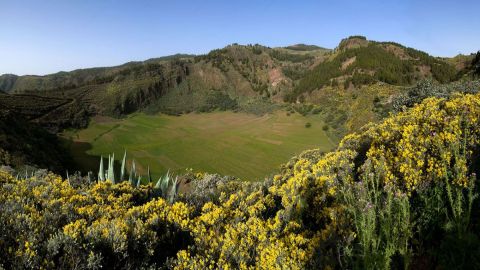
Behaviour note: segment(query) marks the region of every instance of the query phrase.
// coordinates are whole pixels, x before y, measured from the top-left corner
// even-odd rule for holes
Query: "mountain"
[[[301,97],[305,98],[312,92],[328,86],[343,86],[343,88],[358,87],[379,82],[400,86],[408,86],[426,78],[432,78],[442,84],[456,80],[458,72],[453,65],[439,58],[433,57],[424,52],[392,42],[383,42],[371,41],[362,36],[352,36],[341,41],[337,48],[331,53],[327,59],[317,65],[303,76],[290,94],[285,99],[289,101],[294,101]]]
[[[272,48],[259,45],[243,45],[234,44],[221,49],[214,50],[204,56],[176,55],[148,60],[143,62],[132,62],[113,67],[84,69],[41,76],[17,76],[8,74],[0,76],[0,90],[16,94],[31,94],[52,97],[62,97],[78,100],[87,106],[90,113],[117,115],[127,114],[150,105],[161,111],[179,113],[197,110],[205,106],[212,91],[219,91],[234,99],[265,98],[273,102],[294,101],[307,98],[309,94],[328,86],[359,87],[379,82],[400,86],[412,85],[425,78],[432,78],[437,81],[443,83],[455,80],[458,73],[453,62],[431,56],[426,53],[391,42],[381,42],[371,41],[361,36],[352,36],[341,41],[337,48],[331,50],[313,45],[298,44],[286,47]]]
[[[233,44],[221,49],[213,50],[207,54],[198,56],[181,54],[151,59],[141,62],[130,62],[119,66],[83,69],[42,76],[17,76],[9,74],[0,76],[0,90],[9,93],[10,98],[2,98],[4,106],[55,131],[67,127],[83,127],[90,116],[97,114],[119,116],[142,110],[174,114],[221,109],[244,110],[249,111],[274,104],[288,102],[310,103],[319,105],[327,112],[332,124],[348,121],[352,123],[344,130],[353,130],[359,125],[379,117],[379,112],[373,112],[373,99],[382,104],[411,86],[424,79],[431,79],[439,83],[446,83],[456,80],[471,70],[473,66],[468,64],[470,58],[460,58],[451,59],[432,57],[426,53],[392,42],[380,42],[368,40],[362,36],[353,36],[342,40],[334,51],[313,45],[298,44],[285,47],[271,48],[260,45],[243,45]],[[356,115],[363,115],[364,121],[357,122]],[[352,96],[346,102],[338,103],[346,96]],[[44,109],[36,110],[36,103]],[[355,106],[363,108],[359,114]],[[366,107],[359,101],[371,104]]]
[[[92,113],[120,115],[132,112],[164,97],[168,102],[161,102],[158,106],[162,109],[181,106],[185,111],[193,110],[203,105],[197,103],[202,100],[211,90],[220,90],[234,97],[244,97],[269,96],[273,100],[281,101],[283,92],[288,92],[292,85],[291,74],[284,75],[282,69],[289,68],[294,72],[302,72],[319,60],[329,50],[310,48],[308,52],[281,48],[273,49],[258,45],[251,45],[243,46],[235,44],[219,50],[215,50],[204,56],[179,55],[163,58],[152,59],[142,62],[133,62],[114,67],[77,70],[70,72],[64,72],[43,76],[24,76],[4,75],[0,76],[0,90],[15,94],[32,94],[50,97],[63,97],[77,99],[88,106]]]
[[[307,51],[322,50],[328,50],[328,49],[315,45],[309,45],[301,43],[297,44],[296,44],[285,47],[287,49],[298,51]]]

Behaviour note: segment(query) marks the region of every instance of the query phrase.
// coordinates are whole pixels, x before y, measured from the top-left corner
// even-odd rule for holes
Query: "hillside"
[[[49,133],[36,124],[30,122],[15,113],[0,107],[0,165],[5,165],[17,168],[21,168],[25,165],[46,169],[63,174],[66,168],[71,168],[73,161],[66,150],[60,146],[60,142],[56,136]]]
[[[424,79],[433,79],[441,84],[455,80],[470,70],[472,57],[459,57],[448,59],[432,57],[425,53],[396,43],[371,41],[361,36],[354,36],[344,39],[333,51],[313,45],[298,44],[286,47],[272,48],[259,45],[242,45],[234,44],[221,49],[214,50],[204,56],[176,55],[152,59],[142,62],[132,62],[113,67],[84,69],[41,76],[17,76],[7,74],[0,76],[0,90],[12,94],[23,94],[62,98],[80,103],[91,116],[99,114],[119,116],[145,109],[151,112],[163,112],[171,114],[178,114],[194,111],[209,111],[217,109],[248,110],[253,99],[260,107],[266,103],[303,102],[319,104],[317,96],[325,95],[323,89],[330,87],[340,90],[332,92],[346,93],[348,89],[357,89],[379,83],[400,87],[411,86]]]
[[[70,72],[64,72],[43,76],[26,76],[4,75],[0,76],[0,90],[13,94],[25,94],[68,99],[83,105],[90,115],[102,114],[118,116],[145,109],[151,112],[159,111],[172,114],[178,114],[194,111],[209,111],[217,109],[247,110],[249,105],[253,99],[258,103],[281,103],[285,101],[319,103],[315,96],[321,95],[322,89],[329,86],[344,92],[348,89],[357,89],[377,83],[383,83],[399,87],[410,86],[426,78],[431,78],[438,82],[443,83],[455,80],[471,66],[467,63],[471,58],[442,59],[433,57],[423,52],[391,42],[381,42],[371,41],[361,36],[355,36],[343,39],[334,51],[312,45],[298,44],[286,47],[272,48],[259,45],[242,45],[234,44],[221,49],[214,50],[204,56],[176,55],[148,60],[143,62],[131,62],[120,66],[77,70]]]
[[[312,150],[291,159],[279,174],[262,183],[240,182],[216,175],[188,173],[182,177],[183,192],[178,194],[173,186],[169,193],[152,183],[140,185],[110,180],[96,182],[76,176],[65,180],[52,174],[17,180],[8,173],[0,171],[0,251],[10,256],[0,256],[0,265],[8,269],[21,268],[142,268],[163,267],[177,269],[242,269],[478,269],[480,265],[479,227],[480,223],[478,150],[480,146],[480,96],[476,94],[442,98],[430,98],[408,110],[389,117],[378,124],[372,124],[355,133],[345,137],[335,151],[328,153]]]
[[[66,128],[84,128],[88,125],[89,113],[88,108],[78,100],[69,98],[62,98],[23,94],[17,94],[15,95],[3,93],[0,97],[0,105],[2,111],[8,111],[12,114],[36,124],[46,129],[52,133],[56,133]]]
[[[98,68],[64,72],[43,76],[23,76],[16,78],[14,83],[2,90],[12,94],[23,94],[36,95],[44,97],[71,99],[77,101],[87,107],[92,114],[114,114],[118,115],[135,111],[147,102],[147,99],[160,96],[167,89],[180,82],[189,71],[182,59],[176,60],[156,60],[128,63],[121,66],[109,68]],[[7,76],[8,80],[12,76]]]
[[[433,57],[424,52],[409,48],[394,42],[381,42],[371,41],[361,36],[353,36],[341,41],[339,45],[326,61],[320,63],[302,77],[290,95],[286,96],[286,100],[295,101],[300,97],[305,98],[314,91],[327,86],[341,86],[345,89],[381,82],[392,85],[403,86],[410,86],[423,79],[432,78],[441,83],[446,83],[457,79],[457,71],[454,66],[439,58]]]
[[[281,100],[284,92],[288,92],[292,85],[292,79],[282,73],[282,68],[287,67],[298,72],[305,70],[325,54],[328,50],[320,48],[310,49],[307,54],[303,51],[280,48],[273,49],[257,45],[232,45],[222,49],[213,51],[203,56],[178,55],[139,62],[134,62],[115,67],[86,69],[43,76],[24,76],[4,75],[0,76],[0,90],[14,94],[28,94],[52,97],[62,97],[79,100],[80,103],[87,105],[92,113],[97,114],[119,115],[127,114],[155,103],[155,108],[167,112],[172,110],[176,113],[197,110],[206,104],[209,94],[213,91],[218,91],[233,98],[271,97],[272,100]]]

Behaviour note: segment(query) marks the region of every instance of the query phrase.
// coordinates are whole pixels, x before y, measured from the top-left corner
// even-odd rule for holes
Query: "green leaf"
[[[104,169],[103,160],[103,156],[101,156],[100,163],[99,171],[98,175],[98,179],[99,181],[103,181],[105,180],[104,175]]]
[[[122,161],[121,168],[120,177],[119,181],[123,181],[125,180],[124,176],[125,178],[126,170],[126,159],[127,153],[125,149],[124,155]]]

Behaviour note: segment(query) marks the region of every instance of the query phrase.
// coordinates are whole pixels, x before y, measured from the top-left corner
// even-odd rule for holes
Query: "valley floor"
[[[87,129],[66,131],[62,135],[68,143],[69,148],[76,161],[82,169],[95,171],[98,165],[100,155],[107,156],[114,152],[117,160],[121,159],[123,152],[127,149],[128,161],[134,159],[141,173],[145,174],[149,165],[155,178],[168,170],[180,173],[191,167],[194,171],[203,171],[235,176],[245,180],[258,180],[273,173],[292,156],[307,149],[318,148],[325,151],[331,150],[335,145],[322,129],[323,125],[322,117],[318,115],[302,116],[297,113],[288,116],[284,110],[262,116],[257,116],[250,114],[229,112],[195,113],[179,116],[134,114],[124,119],[94,118]],[[306,123],[311,123],[310,127],[306,128]]]

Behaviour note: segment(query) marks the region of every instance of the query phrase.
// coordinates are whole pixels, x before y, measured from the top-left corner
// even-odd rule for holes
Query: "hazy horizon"
[[[233,43],[246,44],[259,44],[271,47],[286,46],[301,43],[316,45],[332,49],[344,38],[353,35],[363,35],[372,40],[397,42],[426,52],[434,56],[447,57],[473,53],[480,49],[480,19],[475,13],[480,7],[480,3],[473,1],[450,2],[446,1],[390,1],[386,3],[382,1],[304,1],[300,4],[293,1],[274,1],[227,3],[221,1],[185,2],[147,1],[137,2],[115,1],[99,1],[66,2],[56,1],[26,1],[19,3],[12,1],[0,1],[0,15],[3,19],[0,29],[1,36],[0,41],[0,74],[33,75],[42,75],[85,68],[115,66],[132,61],[138,61],[180,53],[193,54],[202,54]]]

